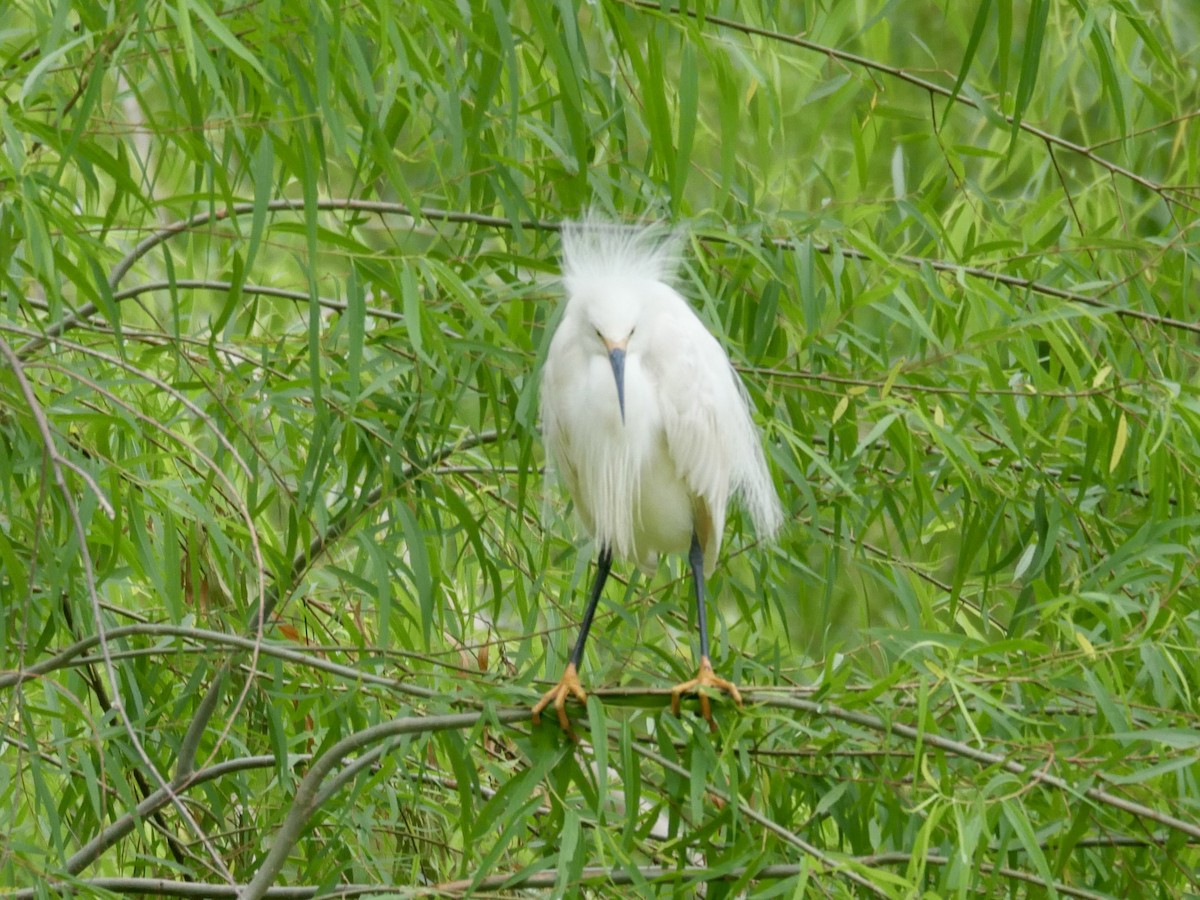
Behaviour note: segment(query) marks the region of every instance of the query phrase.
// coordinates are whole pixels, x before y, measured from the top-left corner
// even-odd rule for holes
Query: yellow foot
[[[542,712],[552,701],[561,727],[573,740],[577,738],[571,727],[565,708],[566,701],[569,695],[586,705],[587,696],[580,683],[575,665],[570,663],[556,686],[544,694],[540,701],[533,707],[532,716],[535,725],[540,724]]]
[[[728,694],[739,707],[743,705],[741,696],[736,686],[732,683],[715,675],[710,660],[706,656],[701,658],[699,670],[697,677],[672,687],[671,706],[673,714],[679,715],[681,697],[686,693],[697,692],[699,696],[702,717],[707,721],[713,733],[718,730],[712,715],[709,698],[702,688],[716,689]]]

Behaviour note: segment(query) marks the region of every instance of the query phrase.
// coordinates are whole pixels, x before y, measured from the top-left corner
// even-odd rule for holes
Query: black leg
[[[715,675],[709,656],[709,641],[706,617],[703,563],[703,551],[697,536],[693,533],[688,558],[693,577],[697,606],[697,613],[700,647],[700,655],[697,677],[672,687],[671,708],[675,714],[679,714],[681,697],[685,694],[698,691],[702,717],[708,722],[714,732],[718,729],[712,716],[710,701],[704,689],[715,689],[725,692],[741,707],[741,695],[734,684]]]
[[[611,549],[605,547],[600,552],[597,563],[597,572],[592,587],[589,598],[575,646],[570,658],[570,662],[577,672],[581,664],[585,645],[602,590],[610,571],[612,559]]]
[[[578,679],[578,669],[581,662],[587,638],[601,593],[611,568],[612,556],[611,550],[607,547],[601,550],[597,563],[597,571],[577,639],[569,662],[559,683],[544,695],[531,711],[534,724],[540,723],[541,712],[553,702],[560,726],[574,741],[579,739],[572,729],[564,706],[569,697],[586,704],[587,696]]]
[[[700,647],[700,656],[702,661],[709,660],[709,643],[706,618],[704,580],[703,569],[703,551],[697,536],[693,533],[688,559],[693,578],[697,607],[697,613]]]

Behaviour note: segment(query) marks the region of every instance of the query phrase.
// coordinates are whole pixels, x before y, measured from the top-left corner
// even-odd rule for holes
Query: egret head
[[[622,422],[625,418],[625,362],[638,325],[654,309],[656,297],[673,276],[678,264],[680,240],[678,235],[664,229],[631,227],[604,222],[590,213],[582,222],[566,224],[562,233],[564,281],[568,296],[567,316],[580,316],[577,329],[583,339],[591,342],[595,352],[606,354],[615,379]]]
[[[575,333],[590,355],[602,355],[606,357],[613,373],[622,423],[625,421],[625,362],[639,322],[647,312],[648,297],[657,283],[630,284],[627,279],[610,279],[593,280],[583,285],[570,285],[566,315],[575,319]]]

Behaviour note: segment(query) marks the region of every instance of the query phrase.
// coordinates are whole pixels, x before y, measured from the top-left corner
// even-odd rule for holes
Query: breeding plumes
[[[682,694],[708,687],[723,691],[742,704],[736,685],[716,676],[710,662],[703,579],[712,573],[720,549],[728,501],[736,494],[745,506],[760,537],[771,538],[781,522],[781,513],[743,387],[725,352],[671,283],[679,263],[680,235],[649,227],[625,227],[590,218],[564,225],[562,236],[566,307],[550,346],[541,382],[543,436],[549,459],[572,497],[580,519],[599,547],[597,570],[576,644],[561,680],[533,709],[534,721],[553,702],[562,728],[571,732],[565,706],[568,696],[587,701],[577,675],[595,609],[614,558],[635,561],[644,571],[653,571],[659,554],[686,552],[695,584],[700,650],[698,677],[672,688],[672,709],[677,712]],[[707,695],[700,691],[702,716],[715,728]]]

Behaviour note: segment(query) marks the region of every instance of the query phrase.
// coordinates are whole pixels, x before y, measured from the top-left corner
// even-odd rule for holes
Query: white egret
[[[723,691],[741,706],[737,686],[715,674],[710,659],[703,578],[712,573],[720,549],[728,500],[739,495],[760,537],[770,539],[781,523],[781,512],[743,386],[723,349],[671,283],[678,264],[680,237],[654,228],[613,225],[591,216],[563,226],[563,277],[567,297],[564,313],[550,344],[541,382],[542,431],[548,456],[573,499],[578,516],[599,547],[597,570],[574,649],[560,682],[533,709],[534,722],[552,702],[563,730],[571,731],[565,707],[568,696],[587,702],[577,674],[593,616],[614,557],[634,561],[646,572],[654,571],[659,554],[686,553],[694,581],[700,649],[698,676],[672,688],[672,709],[677,715],[682,694],[699,691],[702,716],[716,729],[705,688]]]

